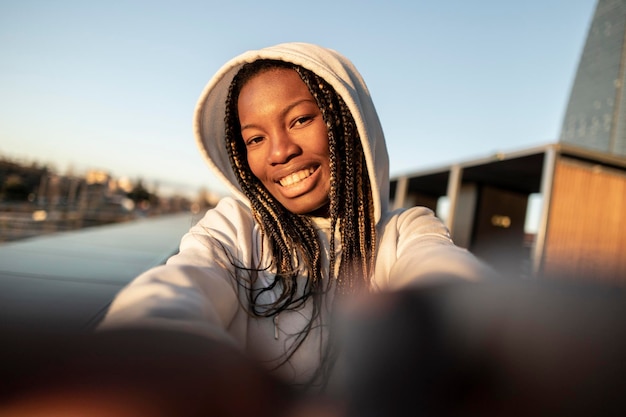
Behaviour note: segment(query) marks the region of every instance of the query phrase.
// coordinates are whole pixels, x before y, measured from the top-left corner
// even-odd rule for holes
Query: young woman
[[[225,64],[204,89],[195,111],[194,126],[197,143],[210,168],[228,185],[234,196],[224,198],[181,239],[180,252],[163,265],[146,272],[129,284],[115,299],[100,328],[138,326],[189,331],[232,344],[293,385],[324,381],[335,357],[331,319],[342,299],[362,293],[399,289],[445,279],[479,280],[490,275],[492,271],[463,249],[454,245],[445,226],[428,208],[418,207],[396,211],[388,210],[388,157],[383,132],[367,87],[352,63],[337,52],[310,44],[292,43],[244,53]]]

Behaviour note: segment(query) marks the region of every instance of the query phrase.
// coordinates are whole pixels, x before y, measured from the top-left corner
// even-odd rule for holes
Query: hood
[[[222,180],[238,199],[249,205],[249,202],[242,192],[230,164],[225,145],[225,103],[231,81],[243,65],[260,59],[269,59],[280,60],[296,64],[312,71],[327,81],[343,99],[351,111],[360,135],[366,159],[374,201],[376,223],[380,220],[382,214],[388,209],[389,191],[389,163],[385,140],[378,116],[366,85],[360,74],[349,60],[335,51],[315,45],[303,43],[286,43],[258,50],[246,52],[227,62],[214,76],[205,87],[196,106],[193,125],[196,143],[209,166],[217,177]]]

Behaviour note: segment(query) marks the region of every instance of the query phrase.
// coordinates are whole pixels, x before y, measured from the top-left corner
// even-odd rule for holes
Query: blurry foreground
[[[340,389],[328,393],[304,397],[270,377],[242,355],[222,344],[190,335],[142,329],[91,334],[4,331],[0,368],[0,416],[101,415],[132,416],[307,416],[350,417],[422,415],[433,416],[626,416],[626,402],[622,401],[626,386],[626,303],[622,289],[542,281],[486,284],[451,283],[387,294],[377,294],[353,305],[338,324],[343,353],[339,362]]]

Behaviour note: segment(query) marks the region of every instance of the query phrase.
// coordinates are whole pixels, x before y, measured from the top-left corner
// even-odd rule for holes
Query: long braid
[[[371,189],[362,145],[352,116],[344,101],[326,82],[314,73],[296,68],[296,69],[316,100],[320,108],[329,131],[329,147],[331,158],[331,179],[336,179],[331,185],[331,224],[334,228],[339,221],[342,255],[339,272],[336,277],[338,294],[343,294],[361,291],[369,287],[369,280],[373,271],[376,236]],[[334,255],[334,240],[331,235],[331,272],[335,262]],[[333,200],[333,192],[337,200]]]
[[[363,149],[353,117],[344,101],[328,84],[314,73],[297,70],[303,80],[316,100],[328,128],[331,177],[331,193],[330,212],[332,232],[339,223],[341,242],[341,258],[338,275],[334,275],[335,255],[334,233],[331,233],[330,246],[330,277],[335,276],[335,303],[342,295],[368,290],[371,276],[374,266],[374,256],[376,248],[376,229],[370,183]],[[314,379],[319,379],[323,384],[327,382],[337,357],[337,338],[333,337],[331,328],[328,343],[324,348],[323,359],[320,367],[315,374]]]

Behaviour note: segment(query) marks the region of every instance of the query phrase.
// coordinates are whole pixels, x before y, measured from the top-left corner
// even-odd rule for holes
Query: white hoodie
[[[118,294],[100,327],[104,329],[122,326],[144,326],[188,331],[231,342],[271,369],[278,365],[277,373],[290,382],[305,382],[319,365],[321,348],[319,327],[313,331],[288,362],[283,363],[285,354],[310,317],[312,303],[307,303],[300,311],[282,311],[277,318],[264,318],[249,314],[247,308],[246,273],[244,269],[270,265],[266,240],[251,214],[249,203],[242,193],[230,164],[224,141],[225,101],[230,83],[242,65],[260,59],[275,59],[291,62],[313,71],[327,81],[343,99],[352,113],[363,145],[374,199],[374,210],[379,241],[371,290],[395,289],[449,277],[476,280],[486,277],[491,271],[465,250],[454,245],[445,226],[428,208],[418,207],[392,212],[388,211],[389,164],[384,135],[374,106],[364,81],[351,62],[337,52],[314,45],[301,43],[289,43],[242,54],[225,64],[209,82],[198,101],[194,117],[194,130],[197,144],[208,164],[232,191],[233,197],[226,197],[182,238],[179,253],[168,260],[166,265],[154,268],[139,276]],[[328,265],[328,249],[329,223],[326,219],[315,218],[325,250],[324,265]],[[273,269],[258,273],[254,288],[265,287],[274,280]],[[280,289],[276,288],[274,293],[267,293],[264,301],[272,303]]]

